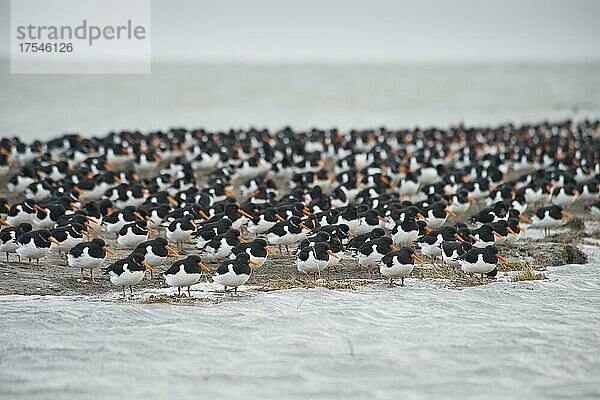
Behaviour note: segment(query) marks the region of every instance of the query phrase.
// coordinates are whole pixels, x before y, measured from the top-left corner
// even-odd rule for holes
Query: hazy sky
[[[583,61],[600,59],[600,1],[594,0],[471,0],[421,0],[417,1],[377,0],[373,1],[321,0],[287,1],[283,0],[152,0],[152,51],[154,60],[193,61],[282,62],[402,62],[437,61],[450,62],[473,61]],[[0,46],[3,56],[8,55],[9,0],[0,0],[0,25],[3,31]]]

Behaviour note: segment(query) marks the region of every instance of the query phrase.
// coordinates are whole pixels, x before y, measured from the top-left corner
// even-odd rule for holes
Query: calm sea
[[[507,281],[463,290],[449,289],[442,282],[407,280],[407,287],[390,289],[380,284],[355,291],[296,290],[268,293],[247,293],[219,304],[181,305],[124,303],[109,297],[92,298],[20,297],[0,296],[0,398],[13,399],[190,398],[401,399],[501,399],[600,398],[600,249],[587,248],[592,263],[551,268],[548,281],[512,283]],[[332,127],[406,127],[456,123],[480,124],[600,115],[600,69],[599,65],[481,66],[236,66],[154,66],[152,75],[54,76],[25,76],[0,74],[0,132],[33,140],[69,131],[98,136],[112,129],[163,129],[173,126],[221,128],[257,126]]]

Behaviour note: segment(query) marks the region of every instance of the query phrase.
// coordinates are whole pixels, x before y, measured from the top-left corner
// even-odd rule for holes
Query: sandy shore
[[[79,281],[79,272],[67,266],[65,260],[55,252],[41,262],[41,270],[30,270],[27,263],[18,263],[16,255],[11,255],[8,263],[3,253],[0,263],[0,295],[95,295],[119,291],[100,270],[94,271],[99,283],[95,285],[88,283],[89,275],[84,276],[84,282]],[[585,228],[578,222],[583,215],[580,211],[576,222],[564,228],[558,233],[549,238],[524,238],[518,245],[500,246],[501,253],[509,259],[509,265],[499,265],[499,271],[503,273],[542,271],[547,267],[575,263],[586,263],[586,256],[578,249],[578,245],[599,238],[600,232],[597,228],[591,229],[596,223],[589,223]],[[384,284],[380,279],[367,280],[366,273],[360,271],[357,262],[346,254],[335,269],[323,275],[321,280],[315,283],[296,270],[294,256],[273,256],[257,271],[258,287],[262,290],[276,290],[297,287],[312,287],[316,285],[334,289],[351,289],[366,284],[375,283]],[[486,279],[474,282],[462,276],[458,270],[450,268],[425,264],[415,268],[410,278],[423,279],[431,278],[442,279],[451,287],[459,287],[491,283],[495,279]],[[169,265],[157,267],[152,279],[149,275],[135,288],[137,292],[167,287],[161,274]],[[117,255],[108,257],[105,266],[129,254],[129,250],[119,249],[114,239],[105,233],[100,233]],[[195,253],[194,245],[190,244],[185,246],[182,255]],[[523,273],[523,279],[528,279],[528,275]],[[172,257],[168,260],[172,263],[176,258]],[[537,279],[544,277],[543,272]]]

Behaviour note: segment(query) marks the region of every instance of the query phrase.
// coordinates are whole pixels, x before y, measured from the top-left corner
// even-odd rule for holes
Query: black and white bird
[[[52,243],[59,245],[61,244],[54,238],[49,230],[45,229],[36,230],[25,233],[18,238],[17,241],[18,246],[16,252],[21,258],[25,258],[29,260],[30,270],[32,267],[32,260],[36,260],[37,269],[40,270],[39,260],[44,257],[48,256]]]
[[[167,238],[170,242],[174,242],[178,244],[179,251],[181,251],[183,247],[183,243],[191,240],[193,234],[197,227],[193,216],[188,214],[182,218],[176,219],[171,222],[167,228],[166,233]]]
[[[201,279],[202,271],[211,272],[210,268],[203,264],[200,256],[195,255],[191,255],[184,259],[174,262],[163,274],[166,284],[171,287],[178,287],[178,295],[181,295],[181,287],[187,287],[188,292],[188,296],[191,295],[190,291],[190,287],[195,284]]]
[[[0,230],[0,253],[2,252],[6,253],[6,261],[9,262],[9,256],[11,253],[15,253],[20,244],[17,243],[17,239],[24,234],[33,230],[32,225],[28,223],[24,223],[14,227],[10,227]],[[19,263],[21,260],[20,255],[19,257]]]
[[[133,253],[125,258],[119,260],[102,270],[109,276],[109,278],[112,284],[122,287],[123,295],[125,299],[125,288],[129,287],[131,295],[133,292],[133,286],[139,283],[144,277],[146,270],[152,271],[153,267],[146,262],[143,255],[138,253]]]
[[[138,219],[130,223],[124,225],[118,233],[117,236],[117,242],[121,247],[126,248],[135,248],[141,243],[148,240],[149,234],[151,232],[156,233],[157,231],[149,226],[146,221]]]
[[[134,249],[133,253],[138,253],[143,255],[146,262],[154,267],[158,267],[165,263],[169,255],[169,253],[175,256],[179,256],[179,253],[169,246],[167,238],[159,237],[158,238],[146,241],[141,243]]]
[[[114,212],[108,215],[103,219],[103,223],[106,227],[107,232],[116,234],[120,231],[123,226],[136,220],[146,220],[135,207],[129,206]]]
[[[251,269],[250,265],[258,265],[258,263],[252,260],[247,253],[239,253],[235,259],[230,259],[221,263],[213,276],[213,281],[223,286],[226,293],[228,287],[233,287],[236,294],[237,292],[237,288],[245,283],[249,280],[251,273]]]
[[[441,256],[442,252],[441,246],[444,241],[455,241],[464,242],[465,240],[458,234],[458,230],[452,226],[445,226],[438,229],[434,230],[419,238],[417,245],[420,249],[423,255],[431,257],[432,262],[434,262],[436,257]]]
[[[399,250],[393,243],[393,240],[388,237],[384,236],[377,239],[369,241],[356,250],[356,257],[361,268],[366,268],[370,280],[371,277],[371,269],[377,266],[383,257],[389,252]]]
[[[414,262],[424,263],[424,261],[417,256],[413,248],[409,247],[402,247],[397,250],[387,253],[381,260],[379,266],[381,275],[385,277],[389,278],[389,285],[392,286],[394,278],[401,278],[401,286],[404,286],[404,280],[412,271],[414,267]]]
[[[313,274],[313,279],[317,280],[317,274],[320,278],[320,273],[328,267],[331,262],[331,258],[337,259],[341,258],[332,251],[328,243],[324,242],[319,242],[317,243],[312,243],[300,250],[296,260],[296,266],[298,271],[307,274]]]
[[[543,229],[545,236],[549,236],[552,229],[555,229],[565,224],[572,216],[559,205],[553,205],[539,208],[532,217],[532,226],[538,228]]]
[[[90,241],[77,244],[69,251],[68,258],[68,265],[74,268],[80,269],[80,281],[83,282],[83,270],[90,270],[90,283],[95,284],[96,282],[93,276],[93,270],[101,267],[107,256],[107,254],[116,255],[112,250],[107,247],[105,241],[100,238],[95,238]]]
[[[290,255],[289,246],[300,242],[306,238],[306,232],[303,230],[312,231],[309,227],[305,225],[299,217],[295,216],[291,216],[288,220],[276,223],[273,227],[266,231],[264,235],[269,244],[278,245],[280,254],[283,254],[281,246],[285,246]]]
[[[204,258],[209,262],[219,262],[229,257],[233,248],[241,243],[245,243],[246,241],[237,229],[230,229],[225,233],[217,236],[212,239],[200,250]]]
[[[267,259],[269,254],[276,254],[272,249],[268,247],[266,240],[258,238],[252,241],[241,243],[232,248],[230,258],[233,259],[237,257],[237,255],[244,252],[248,254],[252,260],[258,263],[257,267],[261,267],[265,263]],[[254,267],[252,270],[251,283],[255,283],[254,272]]]
[[[494,246],[488,246],[483,248],[473,247],[463,255],[459,257],[459,261],[462,271],[466,274],[473,276],[476,274],[481,274],[482,276],[491,272],[496,268],[498,261],[500,261],[505,264],[508,264],[507,260],[500,255],[497,248]]]
[[[67,253],[76,245],[84,241],[84,238],[92,238],[83,225],[78,223],[73,223],[73,224],[57,227],[51,231],[53,237],[60,242],[60,247],[53,243],[51,247],[53,249],[55,246],[61,256],[62,252]]]

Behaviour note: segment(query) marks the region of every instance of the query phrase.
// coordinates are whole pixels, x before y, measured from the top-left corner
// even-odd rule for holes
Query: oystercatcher
[[[146,262],[143,255],[138,253],[133,253],[127,257],[117,261],[103,270],[109,277],[111,283],[117,286],[122,286],[123,298],[126,298],[125,289],[128,285],[131,294],[133,294],[133,286],[139,283],[144,277],[146,269],[152,271],[153,267]]]
[[[414,267],[414,262],[424,263],[424,261],[415,255],[414,249],[409,247],[402,247],[397,250],[385,254],[381,260],[379,265],[380,269],[380,273],[384,276],[389,278],[389,285],[393,287],[393,279],[398,276],[401,280],[401,286],[404,286],[404,280],[412,271]]]
[[[100,238],[95,238],[90,241],[77,244],[69,251],[68,258],[68,265],[74,268],[80,269],[80,281],[83,282],[83,269],[90,269],[90,283],[97,284],[93,277],[93,270],[100,267],[106,258],[107,253],[116,256],[116,255],[112,250],[107,247],[105,241]]]
[[[247,282],[251,274],[251,268],[249,264],[257,266],[257,262],[253,261],[247,253],[241,253],[236,256],[236,258],[227,260],[221,263],[213,276],[213,281],[224,286],[224,291],[227,292],[227,287],[234,287],[234,293],[237,293],[237,288]]]

